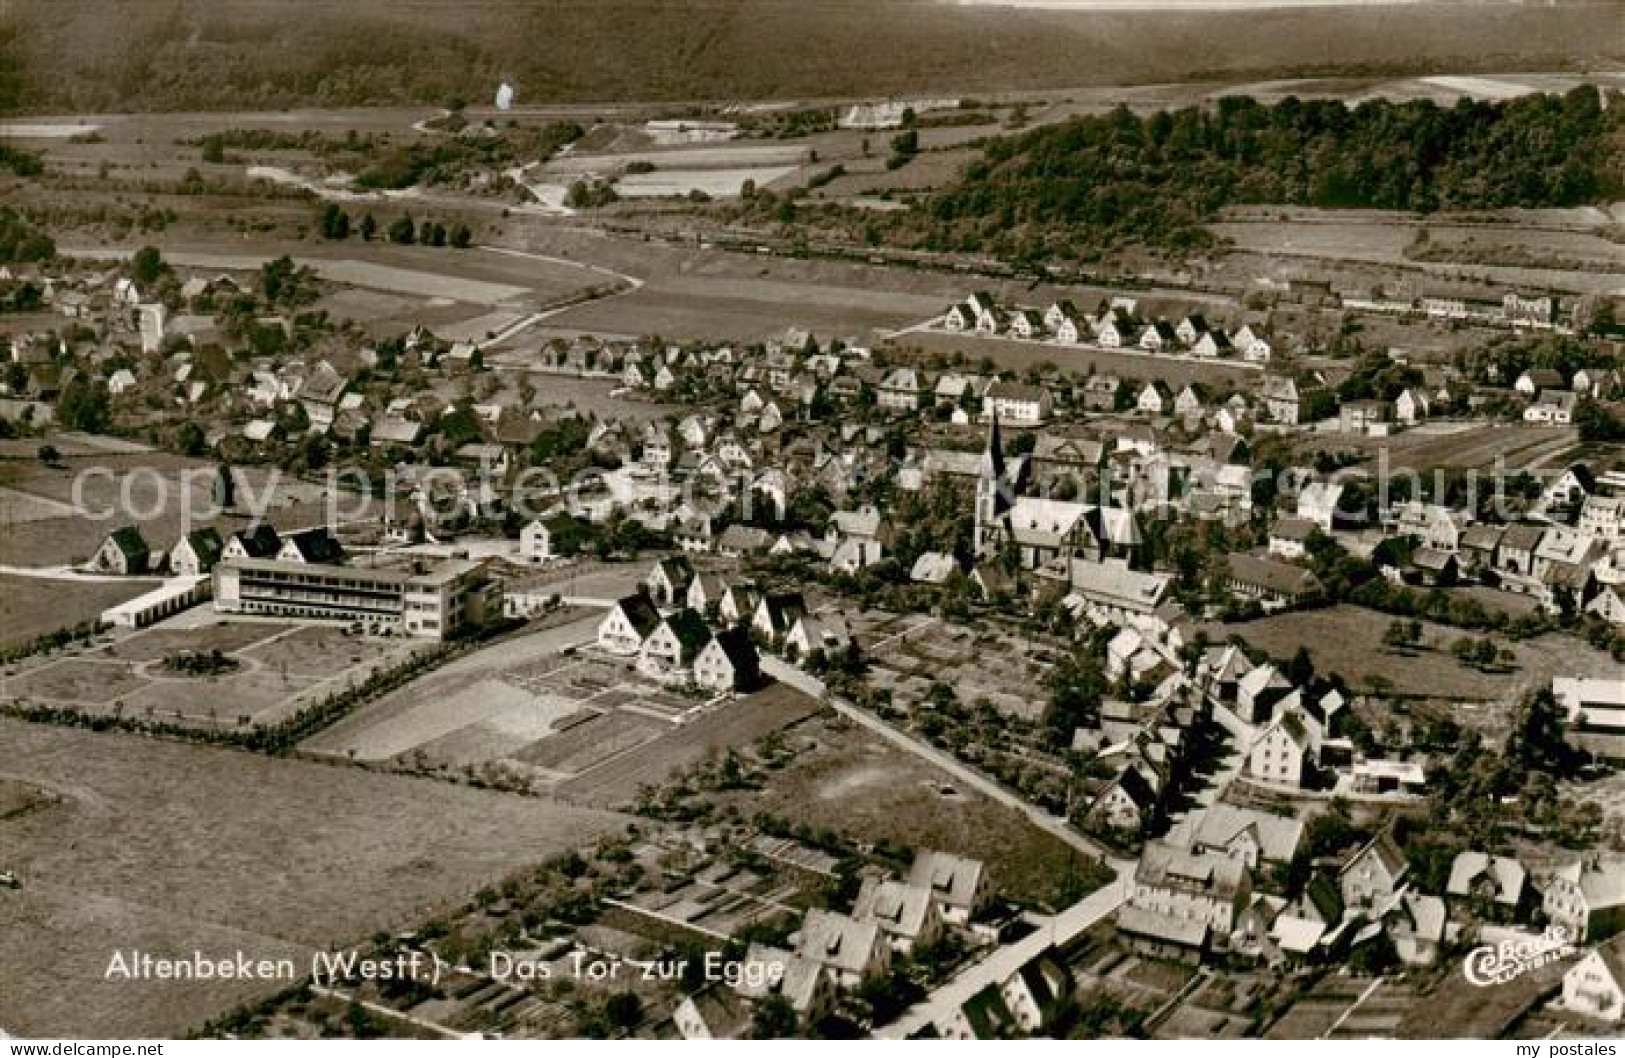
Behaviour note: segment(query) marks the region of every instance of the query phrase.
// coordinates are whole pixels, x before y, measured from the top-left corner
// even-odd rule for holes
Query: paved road
[[[1065,945],[1114,912],[1126,899],[1128,887],[1127,876],[1120,877],[1049,920],[1047,924],[1016,943],[1001,947],[986,959],[968,968],[904,1013],[898,1020],[877,1030],[875,1036],[886,1039],[905,1039],[932,1024],[940,1024],[986,986],[1002,982],[1050,947]]]

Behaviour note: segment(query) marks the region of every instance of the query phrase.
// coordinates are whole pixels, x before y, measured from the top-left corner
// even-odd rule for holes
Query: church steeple
[[[996,408],[993,412],[986,447],[983,454],[980,472],[982,478],[996,485],[1002,484],[1005,474],[1005,467],[1000,426]]]

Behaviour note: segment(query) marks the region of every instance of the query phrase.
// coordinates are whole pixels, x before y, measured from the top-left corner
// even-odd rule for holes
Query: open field
[[[1497,715],[1528,691],[1548,684],[1555,675],[1609,676],[1618,674],[1612,659],[1573,636],[1551,634],[1506,644],[1517,655],[1514,673],[1486,673],[1462,665],[1447,652],[1458,638],[1483,636],[1479,633],[1423,622],[1423,651],[1401,654],[1383,646],[1382,637],[1394,617],[1350,605],[1292,612],[1245,623],[1211,625],[1206,629],[1215,643],[1237,634],[1281,661],[1289,660],[1300,647],[1307,647],[1319,672],[1342,674],[1356,690],[1372,689],[1374,680],[1389,693],[1406,697],[1452,699],[1483,704]],[[1495,726],[1472,721],[1474,727]]]
[[[1541,229],[1537,223],[1502,222],[1461,224],[1450,214],[1427,217],[1387,212],[1248,208],[1245,212],[1210,226],[1215,235],[1230,241],[1237,250],[1269,257],[1313,259],[1406,269],[1441,279],[1471,278],[1511,287],[1537,287],[1577,293],[1612,293],[1625,287],[1625,257],[1619,246],[1588,230]],[[1429,232],[1432,251],[1451,250],[1471,254],[1460,261],[1415,259],[1405,253],[1424,228]]]
[[[349,636],[335,627],[256,622],[194,623],[189,615],[186,628],[159,626],[116,638],[112,644],[24,662],[0,682],[0,697],[94,714],[116,713],[207,728],[269,725],[279,721],[345,682],[361,682],[369,672],[399,661],[423,644]],[[239,662],[236,672],[201,678],[164,671],[163,657],[180,650],[217,651]]]
[[[134,578],[117,581],[66,581],[4,575],[0,573],[0,647],[15,646],[31,640],[37,636],[98,618],[106,609],[134,598],[157,586],[158,581]]]
[[[1304,434],[1297,449],[1305,456],[1321,450],[1334,452],[1353,451],[1366,454],[1369,467],[1431,471],[1437,468],[1456,470],[1495,470],[1498,463],[1509,473],[1525,469],[1562,470],[1565,456],[1579,444],[1577,431],[1570,428],[1500,423],[1433,422],[1387,437]],[[1485,482],[1484,488],[1493,487],[1493,482]]]
[[[1017,899],[1048,903],[1064,889],[1072,869],[1082,869],[1075,851],[1009,809],[966,791],[946,791],[947,775],[865,731],[821,715],[788,731],[789,743],[801,749],[792,764],[772,773],[764,789],[715,795],[721,803],[734,805],[745,818],[763,812],[815,828],[830,828],[862,841],[892,840],[920,848],[946,849],[984,861],[997,888]]]
[[[0,721],[3,777],[60,796],[62,803],[0,822],[0,847],[25,884],[0,896],[0,1024],[20,1034],[119,1037],[180,1034],[236,1003],[277,990],[282,984],[103,980],[112,951],[136,948],[158,956],[207,955],[307,959],[312,949],[358,941],[378,930],[404,927],[514,869],[595,839],[621,824],[616,816],[453,785],[145,739]]]
[[[895,340],[900,344],[917,348],[928,354],[962,355],[972,364],[988,357],[999,369],[1021,372],[1047,364],[1065,372],[1114,374],[1122,378],[1140,381],[1161,380],[1176,388],[1196,380],[1218,386],[1242,386],[1258,376],[1257,368],[1235,361],[1196,362],[1132,351],[1116,351],[1087,346],[1072,346],[1055,342],[980,337],[935,330],[912,332]]]
[[[215,517],[212,494],[215,463],[159,452],[97,451],[83,444],[64,449],[59,467],[46,467],[33,457],[34,441],[27,457],[0,458],[0,486],[6,490],[0,506],[0,562],[22,566],[74,565],[89,559],[109,531],[124,525],[136,524],[154,552],[174,546],[189,515],[192,529],[213,523],[224,537],[247,523],[247,510],[261,511],[282,530],[323,523],[326,513],[320,485],[261,468],[236,468],[239,505],[245,513],[231,517]]]

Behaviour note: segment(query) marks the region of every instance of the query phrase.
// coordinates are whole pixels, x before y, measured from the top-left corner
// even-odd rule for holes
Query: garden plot
[[[915,623],[891,629],[885,624],[874,626],[869,634],[878,637],[868,649],[873,661],[869,677],[874,686],[891,690],[895,706],[911,709],[924,704],[932,686],[939,682],[951,687],[962,704],[971,705],[984,699],[1001,713],[1029,720],[1038,719],[1045,705],[1044,687],[1050,665],[1033,657],[1029,644],[999,632],[982,633],[960,626]]]

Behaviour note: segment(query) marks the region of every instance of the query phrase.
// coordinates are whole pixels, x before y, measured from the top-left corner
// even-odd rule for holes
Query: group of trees
[[[408,245],[416,243],[433,246],[450,246],[461,249],[471,246],[473,235],[471,228],[465,223],[458,223],[449,228],[443,223],[426,219],[419,223],[413,221],[409,214],[404,214],[388,226],[387,235],[390,242]],[[318,229],[323,239],[341,241],[348,239],[352,231],[352,223],[349,213],[336,203],[327,203],[318,216]],[[354,229],[364,241],[372,241],[378,230],[378,223],[370,212],[364,215]]]
[[[56,248],[52,239],[22,214],[8,207],[0,207],[0,263],[42,261],[55,257]]]
[[[1561,96],[1538,95],[1496,104],[1466,100],[1446,109],[1428,101],[1371,101],[1351,109],[1339,101],[1286,99],[1270,107],[1246,97],[1225,97],[1213,108],[1194,107],[1139,117],[1124,107],[992,141],[959,185],[934,196],[928,208],[933,239],[946,246],[1067,257],[1132,243],[1173,250],[1201,247],[1212,240],[1202,224],[1227,204],[1272,204],[1427,211],[1525,206],[1574,206],[1619,195],[1625,170],[1621,107],[1604,108],[1597,89],[1583,86]]]

